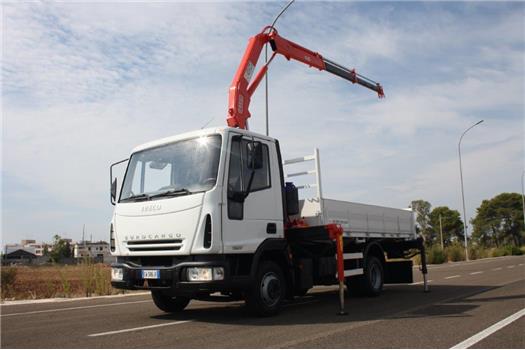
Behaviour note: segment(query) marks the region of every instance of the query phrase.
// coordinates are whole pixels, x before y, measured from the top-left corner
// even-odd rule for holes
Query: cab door
[[[250,137],[231,133],[228,146],[229,152],[226,165],[226,175],[224,179],[223,208],[222,212],[223,220],[223,236],[224,253],[251,253],[255,251],[261,242],[268,238],[283,238],[283,218],[280,177],[275,143],[255,137]]]

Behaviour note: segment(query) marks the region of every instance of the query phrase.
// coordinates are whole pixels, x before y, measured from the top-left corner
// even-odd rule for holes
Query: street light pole
[[[443,237],[442,222],[442,216],[440,213],[439,217],[440,225],[440,231],[441,245],[443,251],[444,249]]]
[[[464,221],[465,253],[466,261],[469,261],[468,254],[468,245],[467,236],[468,234],[467,229],[466,212],[465,205],[464,190],[462,170],[461,149],[461,142],[465,134],[470,130],[484,121],[482,120],[471,126],[463,132],[461,136],[458,144],[459,164],[460,171],[461,189],[462,199],[463,213]]]
[[[522,173],[521,179],[522,191],[522,206],[524,218],[524,225],[525,223],[525,187],[524,183],[525,169]]]

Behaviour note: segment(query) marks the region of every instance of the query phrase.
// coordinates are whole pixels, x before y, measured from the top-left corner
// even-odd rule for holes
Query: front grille
[[[130,252],[135,252],[160,251],[177,251],[181,249],[183,245],[183,239],[169,239],[167,240],[146,240],[134,241],[126,242],[126,246]]]

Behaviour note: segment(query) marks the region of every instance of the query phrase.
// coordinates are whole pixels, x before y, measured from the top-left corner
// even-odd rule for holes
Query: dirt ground
[[[102,264],[80,264],[76,265],[22,266],[16,266],[12,267],[2,266],[2,275],[14,272],[15,278],[8,283],[5,283],[6,279],[2,276],[2,298],[7,300],[30,299],[35,299],[59,297],[79,297],[84,296],[116,294],[122,291],[111,288],[110,281],[110,267]]]

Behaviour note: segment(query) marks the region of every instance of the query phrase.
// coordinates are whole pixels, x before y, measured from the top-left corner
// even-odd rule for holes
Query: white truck
[[[328,62],[319,55],[279,37],[271,27],[251,39],[230,91],[229,127],[204,129],[158,140],[136,147],[129,158],[111,165],[111,201],[115,206],[110,226],[110,251],[118,258],[112,266],[112,285],[117,288],[151,290],[154,303],[165,312],[180,312],[193,300],[244,300],[256,314],[265,316],[277,313],[285,299],[304,294],[315,285],[330,285],[345,282],[350,292],[374,296],[380,294],[384,283],[412,283],[412,268],[411,255],[422,253],[422,271],[426,274],[423,242],[416,234],[412,211],[325,199],[322,195],[318,152],[311,156],[283,161],[278,140],[246,130],[249,97],[264,74],[258,74],[253,85],[248,85],[259,54],[264,43],[268,41],[276,52],[314,66],[315,59],[321,59],[325,69],[344,78],[368,87],[382,94],[379,84],[361,84],[355,71],[330,71]],[[299,201],[298,188],[285,179],[310,174],[316,177],[316,184],[303,186],[317,189],[314,196]],[[285,168],[292,164],[310,160],[315,162],[315,170],[286,174]],[[121,187],[113,174],[113,167],[120,163],[128,163]],[[341,252],[334,234],[339,231]],[[308,59],[307,54],[318,55]]]

